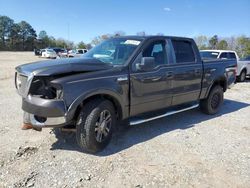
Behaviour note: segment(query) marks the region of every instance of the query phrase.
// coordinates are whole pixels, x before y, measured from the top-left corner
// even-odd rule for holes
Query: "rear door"
[[[162,109],[171,105],[172,95],[171,89],[172,83],[172,69],[168,66],[169,64],[167,49],[169,45],[165,39],[160,40],[152,40],[147,43],[143,48],[143,49],[132,64],[130,76],[130,104],[131,108],[130,115],[133,116],[146,112]],[[141,62],[142,57],[155,57],[155,66],[152,70],[146,71],[139,70],[137,65]]]
[[[202,63],[200,57],[197,55],[199,52],[194,42],[194,41],[186,39],[172,39],[172,47],[174,54],[174,63],[172,66],[174,67],[173,72],[174,77],[173,78],[173,88],[172,90],[173,94],[173,98],[172,105],[176,105],[190,102],[198,100],[200,95],[201,87],[201,83],[203,71]]]

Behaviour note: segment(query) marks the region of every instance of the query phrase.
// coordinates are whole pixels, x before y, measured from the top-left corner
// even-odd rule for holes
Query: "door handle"
[[[166,73],[166,77],[169,78],[173,78],[173,73],[174,72],[170,71]]]
[[[163,78],[160,76],[151,76],[153,77],[149,77],[141,79],[142,82],[155,82],[160,80]]]
[[[201,73],[201,70],[199,69],[195,69],[194,72],[197,76],[198,75]]]

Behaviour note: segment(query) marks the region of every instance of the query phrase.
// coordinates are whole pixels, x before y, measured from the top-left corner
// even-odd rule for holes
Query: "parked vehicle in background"
[[[201,50],[200,52],[202,59],[235,59],[237,62],[237,81],[241,82],[245,81],[246,77],[246,76],[250,75],[250,60],[244,60],[240,59],[235,51],[223,50]]]
[[[247,56],[243,58],[242,58],[239,60],[246,61],[250,61],[250,55],[248,56]]]
[[[78,53],[83,54],[88,52],[88,50],[86,49],[76,49]]]
[[[114,57],[114,52],[116,51],[112,50],[108,50],[110,51],[106,51],[105,53],[103,52],[99,54],[94,54],[94,57],[97,58],[105,58],[109,59]]]
[[[55,51],[57,55],[57,56],[62,57],[67,57],[68,54],[66,49],[63,48],[51,47],[47,49],[51,49]]]
[[[41,56],[41,50],[40,49],[36,49],[35,47],[34,52],[35,56]]]
[[[202,60],[197,47],[193,39],[178,37],[152,36],[131,36],[129,37],[120,37],[109,39],[94,47],[81,58],[69,59],[60,59],[53,61],[45,61],[17,66],[16,71],[15,82],[17,91],[22,97],[22,109],[28,113],[32,125],[39,129],[46,127],[61,127],[68,128],[74,124],[76,132],[76,139],[80,147],[85,151],[93,153],[100,151],[109,143],[113,132],[118,126],[135,125],[147,122],[177,113],[195,108],[199,106],[204,113],[212,115],[218,112],[223,103],[224,93],[235,80],[236,76],[236,60]],[[114,50],[114,55],[108,58],[100,55],[105,55]]]
[[[52,49],[42,49],[41,52],[41,57],[50,58],[57,58],[57,56],[56,52]]]
[[[59,56],[62,57],[68,57],[68,52],[65,48],[64,50],[60,52]]]
[[[68,53],[68,57],[80,57],[88,51],[87,49],[77,49],[75,50],[70,50]]]

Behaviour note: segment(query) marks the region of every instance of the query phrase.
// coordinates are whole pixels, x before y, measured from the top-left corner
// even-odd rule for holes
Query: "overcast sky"
[[[24,20],[30,23],[38,33],[42,30],[46,30],[48,34],[57,38],[62,37],[77,42],[81,41],[90,42],[96,36],[107,33],[113,33],[116,31],[123,31],[129,35],[136,34],[137,32],[144,31],[148,34],[153,34],[162,33],[166,35],[182,36],[193,37],[199,35],[204,35],[211,36],[215,34],[225,37],[244,34],[250,36],[250,0],[240,0],[236,1],[232,0],[182,0],[135,0],[131,1],[125,0],[53,0],[44,0],[40,1],[28,0],[0,0],[0,15],[5,15],[10,17],[17,22]]]

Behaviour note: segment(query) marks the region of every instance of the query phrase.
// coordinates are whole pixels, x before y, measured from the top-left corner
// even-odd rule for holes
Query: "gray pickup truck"
[[[233,84],[236,78],[236,60],[220,60],[202,61],[197,47],[193,39],[178,37],[156,36],[127,36],[109,39],[96,46],[81,58],[49,60],[22,65],[16,67],[15,84],[18,92],[22,98],[22,109],[29,118],[30,122],[35,128],[54,127],[70,127],[76,129],[76,138],[79,145],[84,151],[94,153],[103,149],[110,141],[114,130],[119,126],[134,125],[139,124],[180,112],[198,107],[206,114],[216,114],[223,103],[223,94],[227,89],[229,85]]]

